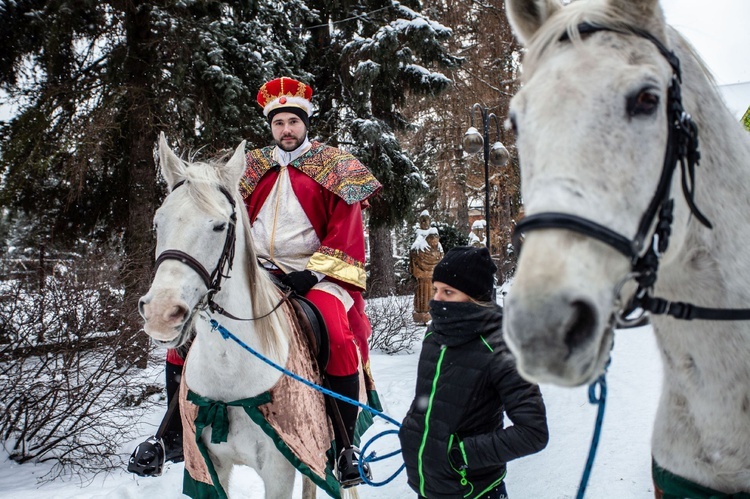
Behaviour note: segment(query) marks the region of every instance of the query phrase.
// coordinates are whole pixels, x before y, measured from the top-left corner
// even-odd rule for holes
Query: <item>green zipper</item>
[[[474,499],[476,499],[488,492],[499,486],[503,481],[505,478],[507,474],[507,467],[506,469],[501,476],[490,485],[478,494],[476,495]]]
[[[435,394],[438,378],[440,374],[442,362],[447,348],[443,345],[441,348],[441,353],[438,360],[435,373],[433,380],[431,392],[429,399],[427,410],[425,414],[425,427],[418,454],[418,469],[420,480],[420,493],[422,496],[426,496],[424,487],[425,483],[423,471],[423,462],[422,458],[429,430],[429,420],[432,408],[433,401]]]

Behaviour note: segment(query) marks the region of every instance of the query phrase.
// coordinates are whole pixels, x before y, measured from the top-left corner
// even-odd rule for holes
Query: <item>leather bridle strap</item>
[[[725,321],[750,320],[750,309],[723,309],[702,307],[683,302],[671,302],[662,298],[654,297],[647,294],[640,300],[640,307],[656,315],[668,315],[678,319],[691,320],[695,319]]]
[[[228,225],[223,249],[215,268],[210,274],[204,266],[196,259],[187,253],[180,250],[170,249],[165,250],[158,255],[155,264],[154,273],[165,260],[176,260],[186,265],[196,272],[202,280],[207,289],[206,299],[210,309],[214,310],[217,306],[213,300],[213,295],[221,289],[221,279],[228,277],[228,273],[232,268],[234,256],[236,236],[236,225],[237,217],[235,200],[232,196],[223,186],[218,186],[221,192],[230,203],[232,211]],[[173,185],[172,192],[187,182],[183,180]],[[223,273],[226,266],[227,274]]]
[[[513,233],[513,243],[516,248],[521,248],[520,238],[522,234],[535,230],[544,229],[561,229],[573,231],[598,240],[615,249],[633,261],[638,255],[633,241],[606,227],[590,220],[570,214],[553,212],[547,212],[538,214],[527,216],[519,221]]]
[[[177,260],[186,265],[196,272],[202,280],[205,286],[209,289],[211,289],[211,276],[202,264],[189,254],[179,250],[168,249],[160,253],[155,262],[155,267],[154,271],[156,271],[163,262],[167,260]]]

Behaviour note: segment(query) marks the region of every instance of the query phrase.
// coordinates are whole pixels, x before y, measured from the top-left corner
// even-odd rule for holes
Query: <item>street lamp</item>
[[[463,150],[469,154],[474,154],[483,149],[485,186],[485,221],[486,243],[487,247],[491,252],[490,245],[490,229],[489,172],[489,164],[496,166],[504,166],[509,161],[509,153],[503,144],[499,141],[500,135],[500,125],[498,117],[493,113],[489,113],[489,108],[478,103],[475,103],[470,110],[470,126],[464,135],[462,142]],[[489,142],[489,128],[491,120],[494,120],[496,127],[496,140],[490,148]],[[474,125],[474,111],[478,111],[481,117],[483,133],[481,134]]]

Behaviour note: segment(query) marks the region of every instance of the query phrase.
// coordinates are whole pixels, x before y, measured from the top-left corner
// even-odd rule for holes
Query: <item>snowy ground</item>
[[[607,380],[608,389],[605,416],[599,448],[586,494],[588,498],[615,497],[619,499],[653,499],[653,488],[650,475],[650,435],[661,382],[661,368],[652,328],[644,327],[617,333]],[[551,442],[541,453],[510,463],[507,484],[509,494],[513,499],[536,498],[575,498],[590,444],[597,408],[589,403],[586,388],[568,389],[543,385],[542,390],[547,407]],[[86,477],[37,485],[37,479],[49,470],[41,465],[17,465],[0,456],[0,497],[18,499],[66,499],[70,498],[107,499],[151,498],[166,499],[181,498],[182,465],[170,465],[163,476],[156,478],[139,478],[123,470],[107,477]],[[402,419],[411,401],[419,351],[413,353],[390,356],[376,352],[372,353],[372,368],[385,413],[397,420]],[[258,499],[263,497],[263,486],[252,470],[243,467],[235,470],[229,496],[233,498]],[[394,499],[415,497],[402,474],[383,487],[359,487],[361,499]],[[384,481],[402,464],[399,456],[374,464],[374,481]],[[381,456],[397,448],[397,437],[391,436],[376,441],[371,448]],[[377,418],[376,423],[365,436],[365,440],[393,426]],[[144,437],[153,433],[162,414],[154,413],[143,429]],[[127,457],[137,441],[122,446],[123,457]],[[294,498],[301,498],[301,481],[298,476]],[[156,372],[154,377],[161,379],[162,373]],[[318,498],[327,497],[319,491]]]

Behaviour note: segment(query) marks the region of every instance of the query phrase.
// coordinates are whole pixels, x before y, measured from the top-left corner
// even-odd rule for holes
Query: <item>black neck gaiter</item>
[[[481,305],[471,302],[448,302],[431,300],[429,304],[430,314],[432,318],[431,329],[437,340],[441,344],[449,346],[456,346],[467,342],[481,335],[485,337],[502,327],[502,308],[495,304],[490,304],[489,306]]]

